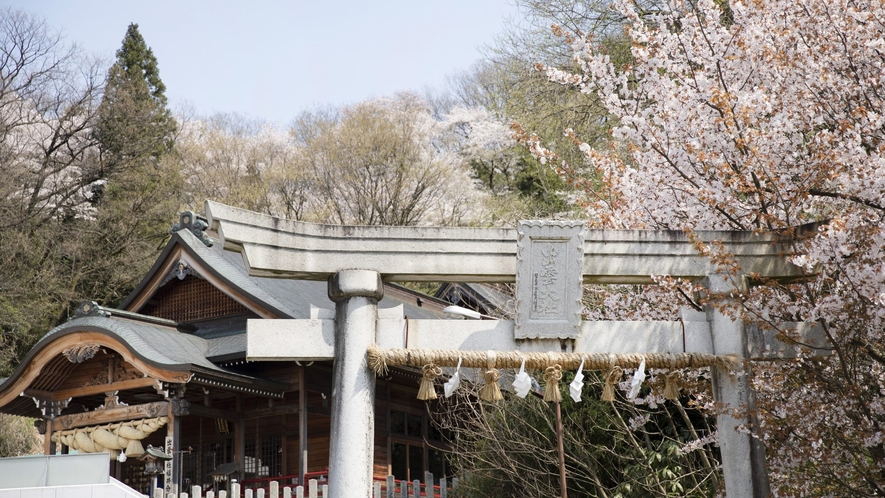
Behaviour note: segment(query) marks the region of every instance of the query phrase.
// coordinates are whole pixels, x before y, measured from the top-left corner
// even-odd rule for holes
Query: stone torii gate
[[[739,322],[716,306],[709,306],[702,312],[683,310],[680,322],[581,322],[581,283],[653,284],[653,274],[702,282],[720,305],[758,279],[785,280],[803,277],[801,271],[789,263],[790,241],[771,234],[720,231],[696,232],[693,237],[674,231],[585,230],[581,222],[520,222],[518,229],[361,226],[329,226],[283,220],[207,201],[205,210],[210,224],[226,249],[240,251],[252,276],[328,280],[328,295],[336,304],[335,310],[314,310],[310,320],[253,320],[248,324],[247,357],[251,360],[334,360],[329,486],[332,497],[368,496],[372,485],[375,375],[366,362],[369,347],[471,351],[636,354],[693,353],[736,359],[792,357],[794,346],[778,342],[771,333]],[[382,281],[517,282],[517,315],[515,321],[406,320],[399,309],[379,310],[376,303],[383,295]],[[763,446],[757,439],[735,429],[744,422],[724,412],[717,420],[726,490],[729,497],[767,496],[769,491]],[[753,407],[754,397],[746,378],[720,365],[712,367],[715,399],[729,407]],[[742,269],[740,275],[728,275],[697,251],[697,241],[720,244]],[[806,324],[786,324],[796,329],[805,344],[824,344],[818,330]]]

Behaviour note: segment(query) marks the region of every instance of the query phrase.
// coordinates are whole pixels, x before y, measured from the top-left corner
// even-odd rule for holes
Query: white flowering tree
[[[809,235],[798,242],[795,263],[808,270],[808,280],[787,285],[763,285],[744,296],[743,316],[775,328],[780,321],[818,322],[832,345],[831,355],[802,357],[793,361],[754,365],[761,433],[766,445],[772,490],[783,496],[839,495],[864,496],[885,494],[885,368],[885,105],[885,9],[880,1],[820,0],[731,1],[725,13],[714,0],[666,1],[654,9],[636,9],[628,0],[615,4],[628,21],[627,34],[632,44],[632,62],[615,66],[595,39],[558,31],[571,45],[580,71],[572,73],[546,67],[547,77],[600,99],[619,123],[612,133],[612,144],[604,150],[585,145],[586,165],[566,165],[528,133],[520,137],[536,154],[570,179],[597,177],[600,187],[585,190],[584,206],[593,226],[608,228],[770,230]],[[730,272],[739,272],[726,255],[708,247]],[[813,222],[817,224],[802,232],[792,228]]]
[[[219,113],[203,119],[191,119],[182,123],[182,131],[178,139],[175,152],[187,185],[184,194],[184,204],[191,209],[200,210],[205,199],[221,199],[247,209],[297,219],[303,219],[305,192],[297,193],[283,187],[280,182],[296,183],[302,175],[295,166],[296,151],[285,130],[267,123],[232,114]]]
[[[9,8],[0,8],[0,211],[0,347],[0,375],[8,374],[44,332],[66,318],[77,302],[87,298],[114,305],[134,287],[149,266],[171,216],[177,211],[177,170],[162,161],[148,163],[132,160],[107,161],[96,133],[105,87],[106,64],[66,41],[39,17]]]

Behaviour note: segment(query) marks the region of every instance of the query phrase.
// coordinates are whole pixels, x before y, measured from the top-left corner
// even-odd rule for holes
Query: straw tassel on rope
[[[487,357],[487,368],[483,375],[485,383],[480,393],[480,398],[487,401],[498,401],[503,399],[498,383],[500,376],[499,371],[495,368],[496,354],[493,350],[486,353]]]
[[[665,376],[665,386],[663,394],[664,398],[669,400],[674,401],[679,399],[679,393],[681,377],[681,372],[677,370],[669,371]]]
[[[671,360],[671,364],[669,372],[665,376],[665,386],[663,394],[664,398],[673,401],[678,400],[679,396],[680,383],[681,379],[681,372],[675,368],[675,360]]]
[[[560,365],[555,364],[545,369],[544,378],[546,382],[544,398],[544,401],[553,402],[560,402],[562,398],[559,388],[559,382],[562,377],[562,369]]]
[[[615,365],[605,374],[605,382],[601,399],[604,401],[614,401],[615,398],[614,393],[614,387],[617,382],[619,382],[623,374],[623,371],[621,367]]]
[[[423,400],[430,400],[437,399],[437,395],[434,388],[434,380],[442,374],[442,369],[434,364],[430,363],[422,367],[423,375],[418,394],[418,399]]]

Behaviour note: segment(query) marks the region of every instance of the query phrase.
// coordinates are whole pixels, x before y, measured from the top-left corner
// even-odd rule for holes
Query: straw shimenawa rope
[[[585,370],[599,370],[604,372],[605,382],[602,395],[603,401],[613,401],[615,397],[615,386],[621,379],[624,369],[637,368],[644,359],[648,368],[669,369],[664,392],[665,399],[678,400],[680,369],[718,366],[731,370],[740,366],[738,357],[696,353],[604,354],[600,353],[548,353],[445,350],[421,349],[393,349],[383,350],[373,345],[368,350],[368,366],[378,375],[386,375],[390,367],[407,367],[422,368],[424,375],[419,393],[419,399],[435,399],[436,395],[433,389],[433,380],[442,373],[440,367],[456,367],[460,361],[463,368],[482,368],[485,385],[479,394],[482,399],[492,401],[503,399],[498,383],[500,367],[518,369],[525,360],[525,368],[545,371],[544,377],[547,382],[544,400],[555,401],[562,397],[557,386],[564,370],[575,370],[583,361]]]
[[[562,370],[575,370],[584,361],[584,369],[608,372],[615,364],[625,369],[637,368],[642,360],[646,360],[646,368],[673,369],[695,368],[715,366],[732,369],[741,365],[738,357],[696,353],[679,353],[617,354],[595,353],[543,353],[512,351],[503,352],[420,349],[394,349],[382,350],[376,346],[368,348],[368,365],[378,375],[385,375],[390,367],[408,367],[421,368],[430,363],[440,367],[456,367],[460,356],[462,360],[462,367],[492,369],[510,368],[518,369],[525,358],[527,369],[544,370],[550,365],[559,364]]]

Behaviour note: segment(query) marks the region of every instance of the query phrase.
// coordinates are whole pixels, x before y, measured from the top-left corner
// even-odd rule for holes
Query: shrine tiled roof
[[[171,373],[175,378],[194,379],[199,382],[222,382],[233,390],[239,386],[246,386],[254,392],[281,393],[284,386],[276,382],[236,372],[213,363],[211,356],[226,352],[245,350],[245,333],[238,338],[207,339],[179,330],[174,326],[155,322],[162,321],[152,317],[142,316],[129,312],[100,307],[96,305],[86,317],[81,314],[47,333],[29,352],[17,369],[8,378],[0,379],[0,398],[15,385],[31,369],[35,360],[42,365],[49,361],[46,357],[38,359],[47,352],[51,355],[62,354],[57,344],[71,344],[66,338],[73,335],[76,340],[83,344],[113,349],[134,357],[135,363],[141,363],[154,371]],[[22,408],[13,402],[16,406],[4,407],[5,412],[16,413]],[[89,336],[76,336],[84,332]],[[68,358],[72,363],[80,360]]]
[[[281,318],[308,318],[310,306],[333,309],[335,304],[328,298],[326,282],[285,278],[273,278],[248,275],[242,256],[236,252],[224,250],[218,245],[208,247],[188,230],[183,229],[174,233],[173,237],[149,275],[157,271],[177,243],[193,256],[199,259],[214,276],[247,296]],[[400,300],[385,296],[379,303],[380,308],[391,308],[403,304],[405,316],[417,319],[429,319],[442,318],[443,315],[409,301]],[[148,282],[146,277],[140,286],[119,306],[123,309],[128,309],[131,304],[141,293]]]
[[[224,371],[205,358],[210,348],[210,341],[192,334],[183,333],[173,328],[141,322],[129,319],[115,317],[112,310],[110,316],[87,316],[75,318],[53,329],[44,336],[32,350],[30,354],[34,353],[47,343],[63,335],[83,331],[95,331],[109,335],[123,343],[134,354],[152,365],[170,370],[186,370],[193,366],[197,366],[212,370]]]

